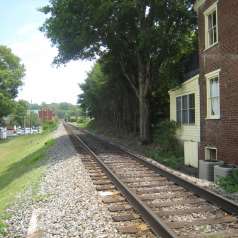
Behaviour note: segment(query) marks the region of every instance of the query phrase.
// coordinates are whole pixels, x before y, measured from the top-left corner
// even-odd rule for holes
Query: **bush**
[[[230,175],[225,177],[220,178],[217,183],[218,185],[219,186],[227,192],[232,193],[238,192],[238,171],[232,171],[234,172]]]
[[[69,120],[69,122],[73,122],[71,123],[76,122],[77,122],[77,118],[75,117],[70,117]]]
[[[86,119],[83,117],[79,117],[77,121],[77,123],[84,123]]]
[[[159,163],[164,164],[164,165],[174,169],[178,169],[184,162],[184,160],[183,156],[177,156],[175,155],[171,152],[167,153],[165,152],[161,152],[161,150],[159,149],[149,149],[145,151],[146,155],[147,156],[153,158],[153,159],[158,161]]]
[[[167,120],[160,123],[160,124],[156,126],[153,135],[153,141],[157,144],[159,144],[161,151],[167,153],[172,152],[172,154],[179,156],[181,156],[182,152],[181,147],[176,137],[176,131],[179,127],[179,125],[174,121],[169,121]]]
[[[45,131],[52,131],[56,129],[58,125],[57,121],[47,121],[49,122],[44,122],[42,126],[44,132]]]
[[[89,124],[91,121],[91,119],[87,117],[79,117],[77,121],[77,125],[78,123],[79,127],[84,128],[88,128]]]

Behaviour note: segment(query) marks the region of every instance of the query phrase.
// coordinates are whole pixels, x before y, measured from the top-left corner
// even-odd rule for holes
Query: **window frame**
[[[209,7],[205,12],[204,10],[205,24],[205,50],[206,50],[214,46],[219,43],[217,42],[219,41],[218,38],[219,38],[218,35],[218,10],[217,5],[218,1],[217,1]],[[216,12],[216,41],[214,41],[211,45],[210,43],[209,30],[208,21],[209,15],[214,14],[212,13]],[[213,34],[213,39],[214,37],[214,32]]]
[[[192,126],[196,124],[196,112],[195,107],[196,109],[196,102],[195,104],[196,99],[195,97],[195,93],[188,93],[190,94],[185,94],[177,96],[176,97],[176,122],[181,124],[182,125]],[[194,108],[190,107],[190,101],[189,97],[190,95],[194,95]],[[190,110],[194,110],[194,122],[190,122]],[[183,111],[188,111],[187,112],[187,123],[183,122]],[[183,107],[183,97],[185,97],[186,95],[187,101],[187,106],[186,110]],[[178,110],[177,105],[177,99],[180,98],[180,110]],[[177,118],[178,112],[180,112],[180,121],[178,121],[178,116]]]
[[[215,150],[216,152],[216,156],[215,160],[218,160],[218,149],[216,147],[210,146],[206,146],[205,149],[205,159],[206,161],[210,161],[212,159],[208,158],[209,156],[209,150]]]
[[[220,102],[221,97],[220,92],[220,69],[213,71],[205,75],[206,81],[206,85],[207,93],[206,97],[207,105],[206,115],[206,119],[220,119],[221,113],[221,106]],[[219,79],[218,80],[219,99],[219,114],[215,115],[212,115],[211,110],[211,92],[210,81],[215,78]]]

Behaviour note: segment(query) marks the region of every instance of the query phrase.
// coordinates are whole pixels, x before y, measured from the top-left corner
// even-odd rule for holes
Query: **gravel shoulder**
[[[70,237],[95,237],[99,238],[108,237],[121,237],[117,232],[115,225],[113,223],[109,212],[102,202],[91,180],[80,159],[83,155],[76,152],[63,126],[61,124],[55,134],[56,142],[54,146],[48,151],[49,161],[48,168],[42,179],[38,192],[33,195],[31,187],[19,197],[15,205],[8,210],[12,216],[7,222],[9,226],[7,238],[26,237],[28,232],[29,224],[33,222],[31,226],[32,230],[38,232],[38,237],[42,237],[46,238],[51,237],[57,238]]]

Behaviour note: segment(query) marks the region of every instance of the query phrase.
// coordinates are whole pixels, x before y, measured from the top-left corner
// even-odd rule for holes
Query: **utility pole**
[[[32,99],[30,102],[30,111],[29,120],[30,124],[29,122],[30,126],[30,134],[32,134],[32,124],[31,115],[31,111]]]
[[[26,125],[25,120],[26,119],[24,115],[23,117],[23,123],[24,133],[24,135],[26,131],[25,128]]]

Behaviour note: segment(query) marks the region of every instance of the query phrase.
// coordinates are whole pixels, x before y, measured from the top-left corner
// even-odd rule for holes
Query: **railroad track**
[[[238,237],[238,206],[233,202],[183,179],[163,170],[152,163],[142,159],[116,146],[67,124],[66,128],[74,139],[74,142],[79,143],[91,155],[90,159],[84,161],[87,168],[91,170],[91,174],[97,185],[101,186],[101,190],[109,190],[115,186],[124,196],[131,206],[120,203],[123,199],[121,195],[117,193],[107,197],[106,202],[120,204],[111,208],[111,210],[122,211],[124,220],[137,219],[131,213],[129,208],[133,207],[150,228],[157,237],[191,237],[195,238],[210,237]]]

